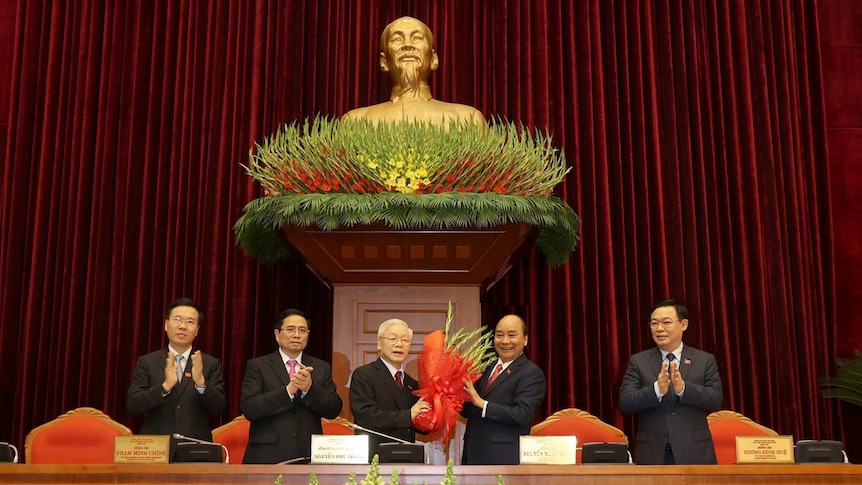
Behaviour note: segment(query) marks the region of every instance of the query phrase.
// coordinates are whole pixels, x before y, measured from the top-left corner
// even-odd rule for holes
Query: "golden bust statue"
[[[451,122],[485,124],[485,119],[481,112],[472,106],[440,101],[432,97],[428,83],[429,74],[439,67],[438,57],[434,49],[433,35],[427,25],[413,17],[402,17],[387,25],[381,36],[379,58],[381,70],[389,73],[393,84],[390,101],[370,106],[353,109],[343,116],[343,120],[365,119],[376,122],[424,121],[433,124],[447,124]]]

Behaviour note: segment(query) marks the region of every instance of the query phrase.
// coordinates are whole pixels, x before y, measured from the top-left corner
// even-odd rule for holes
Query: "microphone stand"
[[[229,453],[228,448],[224,444],[218,443],[202,440],[196,438],[188,437],[178,433],[174,433],[171,435],[175,440],[181,440],[190,441],[199,444],[203,444],[217,446],[221,447],[225,454],[225,458],[224,463],[229,464]]]
[[[386,434],[381,432],[369,429],[354,423],[348,423],[348,426],[356,430],[372,434],[392,440],[401,444],[412,445],[416,445],[417,443],[405,440],[392,436]],[[423,444],[423,453],[425,461],[425,464],[429,464],[430,460],[429,455]]]

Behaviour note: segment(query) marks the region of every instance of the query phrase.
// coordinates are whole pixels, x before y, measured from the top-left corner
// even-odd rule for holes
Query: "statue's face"
[[[417,19],[406,17],[392,22],[388,27],[388,39],[385,45],[385,50],[381,54],[381,68],[389,73],[395,78],[402,72],[409,69],[417,71],[421,80],[426,81],[431,71],[437,69],[438,59],[433,47],[433,42],[430,31],[427,26]]]

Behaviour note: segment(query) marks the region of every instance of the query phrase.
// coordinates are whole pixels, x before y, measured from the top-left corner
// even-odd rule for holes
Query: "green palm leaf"
[[[855,350],[856,359],[848,359],[840,358],[836,359],[837,371],[837,376],[827,377],[820,377],[819,382],[820,386],[823,387],[823,396],[829,398],[837,398],[862,407],[862,350]]]

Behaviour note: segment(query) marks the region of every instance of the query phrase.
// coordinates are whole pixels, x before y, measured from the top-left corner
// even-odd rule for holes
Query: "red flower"
[[[469,400],[469,395],[463,388],[465,378],[475,383],[481,375],[468,372],[472,364],[466,361],[458,351],[445,347],[445,333],[438,330],[426,336],[423,340],[423,348],[418,358],[419,370],[419,389],[413,393],[432,405],[432,410],[418,415],[412,420],[415,426],[424,431],[434,431],[443,428],[442,442],[447,443],[450,434],[454,427],[457,416],[465,401]]]

